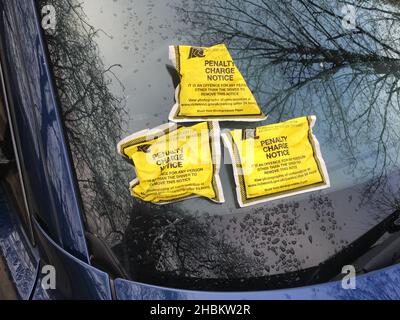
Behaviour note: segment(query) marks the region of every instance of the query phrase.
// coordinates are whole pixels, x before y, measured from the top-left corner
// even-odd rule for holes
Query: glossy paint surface
[[[50,265],[54,267],[56,271],[56,287],[54,290],[50,289],[44,290],[41,284],[43,279],[46,274],[39,273],[39,277],[37,283],[32,299],[36,300],[47,299],[64,299],[91,300],[95,299],[110,300],[112,299],[111,295],[110,280],[107,274],[84,263],[64,250],[53,241],[35,221],[34,224],[39,246],[42,265]]]
[[[176,290],[158,287],[117,279],[115,282],[116,294],[118,299],[152,300],[222,300],[226,299],[237,300],[322,300],[400,300],[400,267],[399,265],[358,277],[356,283],[356,289],[352,290],[346,290],[342,288],[341,282],[333,282],[320,285],[292,289],[258,292],[238,292],[224,293]]]
[[[35,284],[39,263],[37,255],[33,255],[32,247],[22,229],[16,213],[7,196],[0,182],[0,253],[5,259],[12,278],[16,286],[20,298],[25,300],[29,298]]]
[[[75,187],[62,125],[54,93],[41,33],[39,18],[36,14],[35,1],[0,1],[0,25],[1,59],[6,80],[6,90],[10,92],[8,96],[12,116],[16,130],[15,134],[19,151],[23,173],[32,215],[36,215],[51,236],[66,250],[88,263],[88,256],[80,213],[80,208]]]

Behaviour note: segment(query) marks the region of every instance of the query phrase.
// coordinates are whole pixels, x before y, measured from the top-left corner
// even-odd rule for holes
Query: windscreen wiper
[[[392,233],[400,231],[400,211],[396,211],[375,226],[356,240],[336,254],[319,265],[310,279],[308,283],[322,283],[330,280],[342,272],[342,267],[353,263],[369,251],[370,251],[372,246],[386,233]]]
[[[179,276],[172,273],[156,273],[152,270],[139,270],[137,271],[142,282],[150,282],[161,286],[174,287],[178,282],[180,289],[219,291],[267,290],[280,289],[291,287],[297,287],[331,281],[336,276],[341,274],[343,265],[353,264],[359,258],[371,250],[372,246],[387,233],[392,233],[400,231],[400,211],[396,211],[363,235],[329,259],[319,265],[300,270],[287,272],[280,274],[247,278],[199,278]]]

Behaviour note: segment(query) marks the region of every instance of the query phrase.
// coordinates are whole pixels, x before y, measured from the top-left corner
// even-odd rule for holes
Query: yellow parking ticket
[[[329,176],[321,153],[319,144],[312,131],[316,119],[315,115],[293,119],[285,122],[260,127],[253,129],[245,129],[235,130],[222,134],[223,140],[231,155],[233,170],[235,178],[237,198],[241,207],[252,205],[293,195],[322,189],[330,186]]]
[[[152,129],[147,129],[134,134],[122,140],[118,145],[118,152],[127,159],[133,162],[136,174],[136,178],[130,183],[131,195],[144,201],[160,204],[169,203],[195,197],[205,197],[219,203],[224,202],[224,198],[219,175],[221,154],[220,149],[220,131],[218,122],[203,122],[190,127],[184,127],[171,123]]]
[[[180,76],[180,83],[176,89],[175,96],[176,103],[173,107],[169,116],[169,121],[180,122],[191,122],[215,120],[242,121],[257,121],[266,119],[266,115],[261,110],[256,100],[247,85],[245,80],[233,61],[225,45],[221,44],[210,47],[198,47],[182,45],[169,47],[169,56]]]

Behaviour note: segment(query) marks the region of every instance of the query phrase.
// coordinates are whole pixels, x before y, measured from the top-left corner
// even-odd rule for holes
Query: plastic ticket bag
[[[141,200],[158,204],[163,204],[195,197],[205,197],[219,203],[225,202],[219,176],[221,152],[220,139],[220,131],[218,122],[204,122],[190,127],[183,127],[171,123],[152,129],[147,129],[134,134],[122,140],[118,145],[118,152],[127,159],[133,162],[137,177],[130,183],[131,194]]]
[[[294,119],[284,122],[251,129],[235,130],[222,134],[223,140],[231,156],[236,185],[236,189],[239,205],[243,207],[306,192],[313,191],[329,187],[330,183],[328,173],[320,151],[319,143],[313,134],[312,129],[316,120],[315,116]]]
[[[176,102],[169,116],[169,120],[176,122],[191,122],[211,120],[246,121],[256,121],[266,119],[242,75],[235,65],[225,45],[221,44],[210,47],[200,47],[186,46],[182,45],[169,47],[169,57],[180,75],[180,83],[176,90],[175,98]]]

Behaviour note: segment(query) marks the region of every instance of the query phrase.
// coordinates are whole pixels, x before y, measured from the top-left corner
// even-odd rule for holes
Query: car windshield
[[[393,0],[372,1],[308,0],[205,0],[201,1],[187,0],[48,0],[39,2],[39,6],[54,5],[57,23],[45,32],[56,86],[81,196],[87,229],[105,242],[120,263],[128,279],[142,282],[179,288],[218,290],[230,289],[230,281],[239,281],[241,290],[251,290],[250,282],[257,278],[258,288],[291,287],[302,284],[302,272],[323,263],[383,220],[399,208],[400,62],[400,3]],[[317,119],[314,132],[319,141],[331,182],[330,188],[242,208],[237,205],[234,180],[227,150],[220,170],[226,203],[218,204],[199,198],[161,206],[143,202],[130,195],[129,183],[135,176],[133,167],[117,154],[117,143],[129,134],[166,123],[173,103],[176,75],[168,55],[168,45],[210,46],[225,43],[263,111],[269,117],[261,123],[220,122],[221,128],[241,128],[281,122],[296,117],[315,115]],[[269,281],[273,276],[282,279],[279,283]]]

